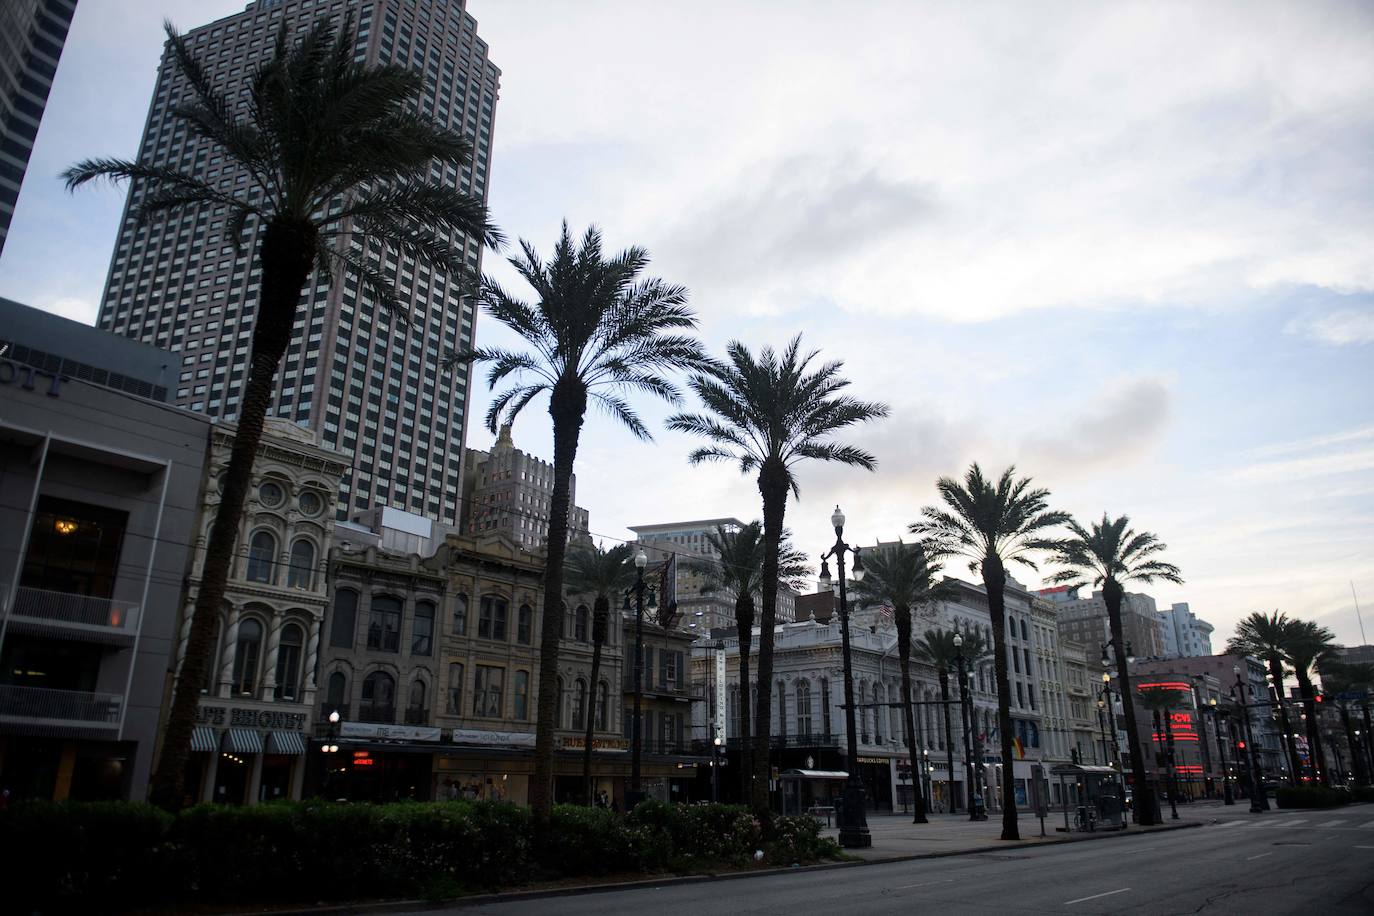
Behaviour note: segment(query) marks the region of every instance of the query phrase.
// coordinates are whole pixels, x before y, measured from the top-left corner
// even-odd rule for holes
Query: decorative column
[[[193,598],[187,605],[183,613],[183,619],[178,642],[175,670],[178,675],[185,657],[189,643],[195,607],[195,602]]]
[[[273,609],[267,641],[267,650],[264,663],[264,673],[260,693],[260,699],[268,701],[273,699],[276,683],[275,677],[280,644],[284,622],[284,615],[280,609]]]
[[[306,649],[304,667],[304,680],[303,701],[308,708],[314,705],[317,688],[317,677],[316,672],[321,631],[321,617],[315,615],[311,620]]]
[[[230,609],[225,635],[219,678],[219,695],[223,698],[229,698],[237,646],[237,638],[241,615],[241,607],[235,603]]]

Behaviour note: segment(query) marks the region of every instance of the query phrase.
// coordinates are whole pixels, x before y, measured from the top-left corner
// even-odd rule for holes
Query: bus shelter
[[[1064,805],[1064,831],[1108,829],[1123,829],[1127,826],[1123,787],[1120,774],[1113,767],[1072,764],[1061,764],[1051,768],[1051,775],[1058,778],[1062,797],[1067,800],[1070,796],[1069,787],[1073,785],[1078,804],[1070,823],[1070,804]]]

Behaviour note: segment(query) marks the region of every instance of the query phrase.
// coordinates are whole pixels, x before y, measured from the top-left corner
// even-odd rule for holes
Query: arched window
[[[406,710],[405,721],[406,725],[422,725],[426,724],[428,716],[426,705],[426,698],[427,690],[425,682],[418,678],[411,682]]]
[[[382,671],[374,671],[366,677],[363,684],[359,718],[360,721],[386,724],[393,723],[395,719],[395,682],[391,675]]]
[[[251,581],[273,584],[275,581],[275,569],[276,539],[270,531],[260,530],[251,537],[246,578]]]
[[[600,731],[606,731],[608,727],[609,705],[609,682],[602,680],[599,685],[596,708],[595,728]]]
[[[359,596],[356,591],[341,589],[336,592],[330,631],[330,646],[349,649],[353,648],[356,625],[356,616]]]
[[[532,627],[533,613],[530,604],[523,604],[518,608],[517,621],[517,643],[524,645],[530,645],[532,640]]]
[[[275,677],[274,697],[278,699],[294,700],[298,698],[299,692],[301,657],[304,644],[304,632],[299,625],[292,623],[283,628],[279,645]]]
[[[432,641],[435,607],[433,603],[422,601],[416,603],[412,631],[412,643],[411,654],[415,656],[430,656],[432,652]]]
[[[238,632],[231,690],[235,694],[251,694],[256,686],[263,631],[262,624],[254,618],[245,618],[240,621]]]
[[[830,686],[828,679],[822,678],[820,681],[820,700],[822,720],[822,732],[828,738],[832,733]]]
[[[574,620],[574,637],[576,641],[586,642],[589,638],[589,615],[588,608],[584,605],[580,605],[576,608]]]
[[[326,696],[326,705],[335,708],[342,708],[345,704],[347,688],[347,681],[346,676],[343,672],[335,671],[330,676],[327,683]]]
[[[799,680],[795,687],[796,699],[795,704],[796,708],[797,734],[803,737],[810,736],[812,729],[811,694],[809,680]]]
[[[875,705],[872,709],[874,743],[881,745],[883,741],[883,706]],[[876,705],[885,702],[885,692],[881,684],[874,683],[872,700]]]
[[[291,588],[309,590],[314,588],[314,573],[315,551],[313,543],[301,537],[294,542],[291,549],[287,585]]]
[[[453,635],[465,636],[468,617],[469,603],[467,594],[460,591],[455,597],[453,605]]]
[[[1020,622],[1021,634],[1023,641],[1029,641],[1030,638],[1026,619],[1024,617]]]
[[[572,702],[572,729],[584,729],[586,724],[587,682],[580,678],[575,681]]]
[[[402,606],[401,599],[392,596],[374,595],[371,600],[371,608],[369,620],[367,647],[371,649],[389,652],[399,652],[399,646]]]

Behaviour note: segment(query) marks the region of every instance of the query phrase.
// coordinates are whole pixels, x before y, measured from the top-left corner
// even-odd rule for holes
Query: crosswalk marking
[[[1295,826],[1305,824],[1307,823],[1307,819],[1303,818],[1298,819],[1290,820],[1285,821],[1285,826]]]
[[[1361,825],[1361,829],[1367,829],[1374,828],[1374,821],[1370,821]]]
[[[1345,822],[1341,820],[1335,820],[1324,824],[1316,825],[1316,829],[1338,829],[1344,827]]]

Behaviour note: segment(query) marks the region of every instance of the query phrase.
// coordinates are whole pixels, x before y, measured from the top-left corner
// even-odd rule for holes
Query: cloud
[[[1171,401],[1169,387],[1157,378],[1134,378],[1121,380],[1109,386],[1095,401],[1088,405],[1075,417],[1052,426],[1049,431],[1028,436],[1022,449],[1028,462],[1061,473],[1084,472],[1105,469],[1117,471],[1123,466],[1143,459],[1160,440],[1168,425]]]
[[[1340,309],[1324,313],[1291,320],[1285,328],[1287,333],[1299,335],[1320,342],[1341,346],[1374,343],[1374,310]]]

